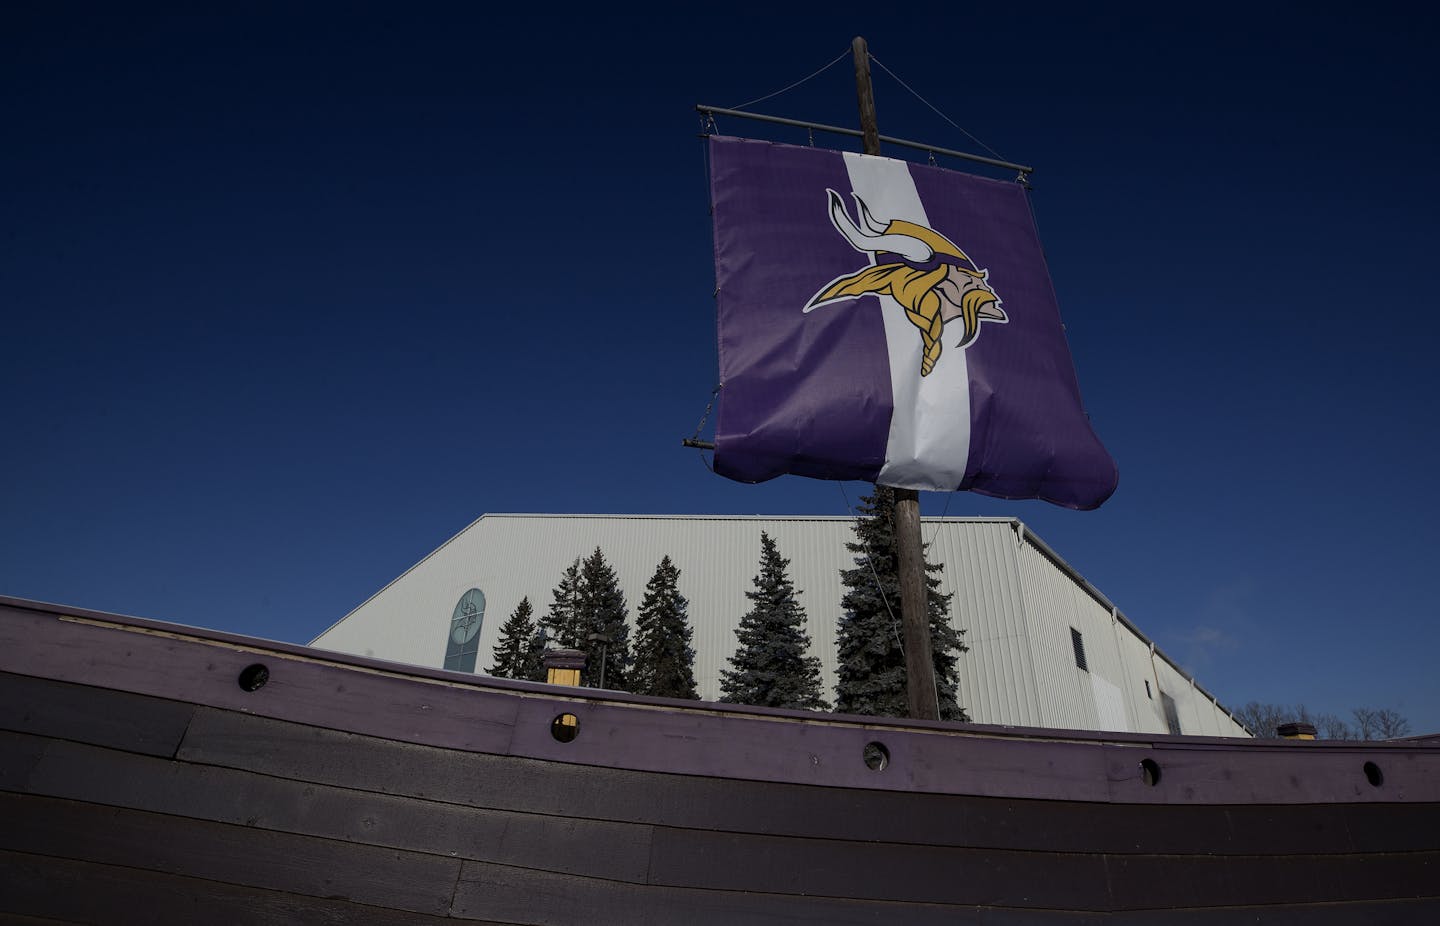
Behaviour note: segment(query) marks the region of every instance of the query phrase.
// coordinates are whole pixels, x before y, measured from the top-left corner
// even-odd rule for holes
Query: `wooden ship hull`
[[[656,699],[421,669],[175,625],[0,598],[0,922],[229,923],[779,924],[1412,923],[1440,921],[1440,742],[1424,739],[1383,743],[1260,741],[1035,730],[800,713]]]

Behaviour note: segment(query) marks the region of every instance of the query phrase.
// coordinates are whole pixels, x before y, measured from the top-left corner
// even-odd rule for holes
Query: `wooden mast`
[[[920,719],[938,719],[938,701],[928,617],[928,600],[923,561],[923,547],[917,490],[896,487],[895,492],[895,539],[900,588],[900,603],[907,676],[907,693],[909,716]],[[859,111],[865,155],[880,155],[880,144],[866,39],[857,36],[852,43]]]

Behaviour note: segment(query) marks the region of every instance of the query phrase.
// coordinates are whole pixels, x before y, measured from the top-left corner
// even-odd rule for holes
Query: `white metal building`
[[[761,531],[775,539],[807,611],[813,653],[821,658],[828,698],[834,699],[836,622],[840,612],[840,570],[855,564],[845,545],[855,539],[849,518],[789,517],[493,514],[482,516],[315,639],[316,647],[432,667],[473,665],[481,673],[490,665],[500,627],[525,595],[540,616],[547,610],[564,569],[599,546],[617,574],[629,604],[631,625],[646,584],[665,554],[681,569],[680,590],[689,599],[700,694],[717,700],[719,673],[736,647],[735,629],[750,604],[744,596],[758,570]],[[1076,729],[1233,736],[1249,734],[1206,690],[1162,653],[1104,596],[1018,521],[1012,519],[946,518],[922,521],[930,561],[943,563],[942,590],[953,593],[950,618],[971,650],[960,658],[959,702],[976,722]]]

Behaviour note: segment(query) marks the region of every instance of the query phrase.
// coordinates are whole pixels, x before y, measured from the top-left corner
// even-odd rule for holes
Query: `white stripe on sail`
[[[966,470],[970,437],[969,381],[965,352],[948,344],[929,376],[921,377],[922,342],[920,332],[909,322],[903,309],[891,296],[885,295],[878,297],[886,334],[894,409],[887,442],[886,461],[876,480],[881,484],[914,489],[952,490],[958,487]],[[846,152],[845,162],[853,192],[863,199],[878,223],[899,219],[931,227],[905,162]],[[846,204],[853,216],[855,209],[853,201]]]

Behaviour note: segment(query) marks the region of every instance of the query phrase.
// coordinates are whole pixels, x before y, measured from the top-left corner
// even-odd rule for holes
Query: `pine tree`
[[[500,630],[500,637],[494,649],[494,662],[489,674],[497,677],[533,681],[543,680],[544,674],[542,658],[546,638],[533,619],[533,607],[525,596]]]
[[[908,715],[907,673],[902,644],[898,559],[895,550],[895,497],[893,488],[876,486],[874,496],[862,496],[859,516],[854,527],[858,542],[846,544],[855,557],[856,568],[841,571],[842,583],[846,589],[841,601],[843,613],[838,622],[838,674],[836,710],[845,713],[902,717]],[[967,713],[956,702],[958,654],[969,650],[947,618],[951,594],[940,595],[938,574],[944,566],[925,562],[929,621],[940,718],[948,720],[969,720]]]
[[[691,646],[692,630],[688,622],[688,601],[678,590],[679,570],[666,554],[647,584],[646,591],[637,613],[637,638],[631,690],[637,693],[664,697],[698,699],[694,674],[694,651]]]
[[[586,651],[588,656],[582,682],[589,687],[600,687],[602,657],[605,666],[603,674],[604,687],[616,690],[629,690],[629,675],[632,659],[629,650],[628,609],[616,575],[606,560],[599,546],[581,563],[575,590],[574,618],[579,631],[577,647]],[[591,640],[592,635],[600,635],[605,640]]]
[[[565,571],[559,584],[553,591],[553,599],[548,613],[541,622],[548,635],[549,643],[558,648],[581,648],[581,630],[577,616],[576,606],[579,590],[581,561],[578,557]]]
[[[804,628],[806,616],[787,572],[789,561],[781,556],[775,543],[765,532],[761,533],[760,573],[753,579],[755,590],[746,592],[753,605],[736,630],[740,646],[730,660],[733,670],[721,670],[722,701],[783,708],[829,710],[821,695],[819,658],[807,655],[810,639]]]

